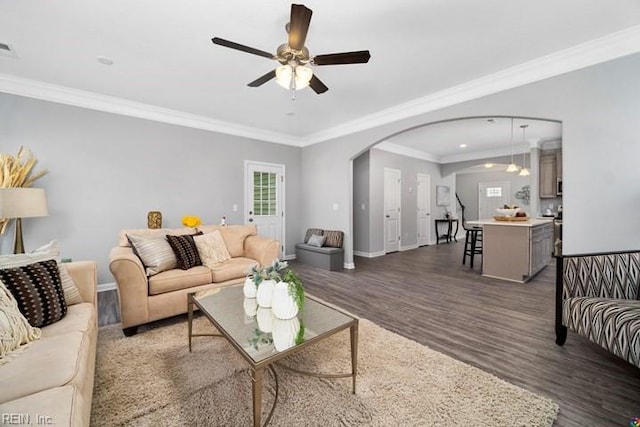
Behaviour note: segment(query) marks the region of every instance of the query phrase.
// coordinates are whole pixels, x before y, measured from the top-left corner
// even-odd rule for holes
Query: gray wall
[[[436,206],[435,185],[447,185],[451,187],[452,194],[450,210],[454,210],[455,202],[454,194],[455,188],[453,177],[441,178],[439,165],[430,162],[372,148],[370,166],[370,205],[371,209],[370,216],[370,253],[384,252],[384,168],[397,169],[401,171],[401,248],[409,248],[417,246],[417,173],[429,174],[431,178],[431,219],[441,218],[444,208]],[[434,226],[432,220],[430,224],[433,240],[434,236]]]
[[[232,225],[244,222],[244,159],[286,164],[286,254],[294,254],[301,227],[301,174],[300,167],[302,149],[94,111],[0,93],[0,152],[15,153],[20,145],[31,149],[40,162],[39,166],[49,169],[49,173],[34,186],[46,188],[50,213],[46,218],[24,219],[25,249],[30,250],[53,239],[58,240],[65,256],[75,259],[94,259],[99,263],[99,283],[114,281],[108,270],[108,252],[115,243],[120,228],[146,228],[146,215],[149,210],[162,211],[166,227],[179,227],[182,215],[191,214],[200,216],[204,223],[218,223],[224,214]],[[0,239],[2,253],[12,252],[13,232],[12,226]],[[232,212],[233,203],[238,205],[238,212]]]
[[[370,150],[357,157],[353,162],[353,222],[354,250],[362,252],[370,252],[369,233],[370,222],[369,218],[370,206],[370,179],[369,175],[370,165]]]
[[[431,178],[431,219],[442,217],[443,207],[436,206],[435,191],[436,185],[449,185],[453,190],[455,185],[453,176],[442,178],[440,174],[440,166],[434,163],[388,152],[377,149],[371,149],[355,159],[353,163],[353,207],[354,251],[368,255],[384,253],[384,168],[390,168],[400,170],[402,179],[401,188],[401,249],[414,248],[417,244],[417,173],[429,174]],[[432,244],[434,236],[434,226],[431,220]],[[453,210],[455,201],[453,198],[450,210]],[[366,209],[361,209],[364,202]]]
[[[352,262],[351,212],[347,209],[332,212],[330,202],[337,201],[348,204],[351,200],[351,160],[369,147],[395,134],[411,127],[442,120],[483,115],[508,115],[558,120],[563,122],[564,252],[570,254],[613,250],[636,249],[640,246],[640,223],[636,217],[640,207],[640,182],[637,178],[637,160],[640,156],[640,129],[637,123],[637,117],[640,110],[640,88],[637,77],[640,73],[640,53],[579,70],[386,125],[356,133],[304,148],[302,157],[303,169],[315,172],[303,175],[303,194],[315,197],[304,196],[303,226],[324,221],[330,222],[333,227],[347,230],[345,262]],[[617,212],[616,221],[612,222],[610,213],[613,208]],[[607,233],[593,233],[593,230],[607,230]],[[327,163],[333,166],[329,169],[324,167]]]
[[[474,220],[478,219],[479,199],[479,183],[498,181],[508,181],[511,185],[510,199],[509,204],[516,205],[523,209],[530,215],[532,215],[530,205],[524,204],[523,201],[515,197],[516,192],[521,190],[524,185],[531,185],[531,180],[529,176],[520,176],[516,173],[511,173],[503,171],[497,171],[495,172],[463,173],[457,174],[456,181],[456,189],[461,200],[465,207],[465,220]]]

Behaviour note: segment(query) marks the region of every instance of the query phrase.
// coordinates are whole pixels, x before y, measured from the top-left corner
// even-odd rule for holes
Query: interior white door
[[[511,186],[509,181],[498,181],[494,182],[481,182],[478,184],[479,190],[479,205],[478,219],[485,219],[493,217],[496,213],[496,209],[501,207],[505,204],[510,204],[511,196]]]
[[[428,245],[431,239],[430,232],[432,227],[429,227],[430,221],[431,192],[430,175],[426,174],[417,174],[417,187],[416,191],[417,195],[417,228],[418,232],[417,241],[418,246]]]
[[[284,251],[284,229],[285,222],[284,207],[284,175],[285,169],[284,165],[272,164],[249,161],[245,161],[245,223],[251,223],[256,224],[259,235],[281,241],[280,254],[281,259]]]
[[[385,253],[397,251],[400,249],[401,223],[400,215],[401,197],[401,170],[385,168],[384,171],[384,212],[385,216],[384,223]]]

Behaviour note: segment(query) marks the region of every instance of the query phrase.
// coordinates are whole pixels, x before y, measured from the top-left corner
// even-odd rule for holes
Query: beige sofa
[[[117,283],[121,321],[124,334],[128,336],[137,333],[137,326],[153,321],[187,312],[187,297],[188,293],[242,282],[248,269],[257,264],[267,265],[279,256],[279,241],[258,236],[255,225],[234,225],[226,226],[208,225],[197,228],[204,233],[219,231],[232,258],[217,265],[212,269],[202,266],[192,267],[187,270],[171,269],[148,277],[140,259],[134,252],[126,235],[133,235],[151,238],[168,235],[194,234],[194,230],[190,228],[124,230],[120,232],[118,245],[110,251],[110,269]]]
[[[68,313],[59,321],[42,328],[42,337],[20,350],[4,364],[0,366],[0,412],[1,424],[75,426],[88,426],[90,421],[97,342],[97,263],[90,261],[66,263],[67,270],[78,288],[84,302],[68,306]]]

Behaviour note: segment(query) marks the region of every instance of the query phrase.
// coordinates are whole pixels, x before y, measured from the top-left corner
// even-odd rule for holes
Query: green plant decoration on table
[[[275,259],[270,265],[260,268],[258,266],[254,266],[250,269],[248,273],[252,278],[254,283],[258,286],[265,280],[272,280],[276,282],[282,281],[282,271],[288,268],[288,263],[285,261],[280,261],[279,259]]]
[[[288,289],[289,295],[293,298],[301,313],[304,307],[305,295],[303,286],[300,278],[295,271],[290,268],[286,270],[286,271],[281,280],[288,283]]]

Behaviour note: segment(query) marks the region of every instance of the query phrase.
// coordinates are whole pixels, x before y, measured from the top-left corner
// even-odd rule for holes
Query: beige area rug
[[[559,406],[551,400],[537,395],[384,329],[367,320],[361,320],[359,330],[359,356],[357,394],[351,394],[351,379],[321,379],[303,376],[276,367],[279,381],[278,403],[270,425],[275,426],[522,426],[552,426]],[[100,329],[91,426],[251,426],[251,380],[247,364],[224,338],[194,337],[193,353],[188,352],[186,320],[173,320],[125,339],[118,324]],[[290,366],[324,372],[350,372],[349,334],[348,329],[284,361]],[[263,408],[266,414],[272,403],[273,380],[266,374]],[[205,332],[214,329],[203,316],[194,321],[194,332]]]

